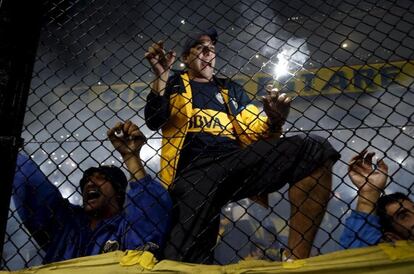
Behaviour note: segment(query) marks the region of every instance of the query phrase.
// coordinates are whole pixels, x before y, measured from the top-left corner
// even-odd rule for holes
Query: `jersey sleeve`
[[[233,83],[231,85],[231,92],[237,100],[238,104],[236,114],[237,112],[236,118],[241,127],[243,131],[243,135],[247,136],[249,143],[256,141],[265,136],[269,129],[267,117],[261,114],[261,112],[251,101],[243,87],[237,84]]]
[[[379,218],[375,215],[356,211],[352,211],[351,215],[347,219],[345,224],[345,228],[340,238],[340,243],[343,248],[351,248],[364,247],[368,246],[375,245],[381,240],[382,234],[380,229]]]
[[[17,160],[17,164],[13,186],[13,198],[16,209],[23,223],[42,248],[46,248],[50,241],[59,231],[59,229],[65,227],[65,221],[69,214],[71,205],[67,200],[63,198],[57,187],[54,186],[42,172],[35,162],[29,157],[19,154]]]
[[[147,243],[150,242],[154,243],[161,247],[164,243],[165,237],[170,225],[170,215],[172,207],[172,201],[166,189],[157,181],[148,176],[138,181],[130,183],[130,189],[127,193],[125,211],[125,218],[128,223],[128,229],[126,229],[125,242],[124,244],[126,249],[134,249]]]

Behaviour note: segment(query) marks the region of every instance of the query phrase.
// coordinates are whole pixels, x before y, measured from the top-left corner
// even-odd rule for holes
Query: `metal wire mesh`
[[[312,255],[334,251],[342,248],[338,242],[347,216],[355,204],[356,190],[347,177],[347,163],[354,154],[368,147],[386,160],[390,168],[390,181],[386,192],[400,191],[411,195],[413,191],[413,147],[414,127],[412,119],[414,108],[413,78],[414,4],[409,0],[381,0],[359,1],[355,0],[281,1],[262,0],[258,1],[131,1],[86,1],[45,1],[47,11],[35,65],[23,131],[24,151],[38,164],[49,179],[71,203],[81,204],[78,183],[84,170],[91,166],[106,164],[122,165],[122,161],[106,139],[106,131],[118,121],[131,120],[138,124],[149,141],[140,153],[147,170],[154,178],[159,172],[161,135],[146,128],[143,111],[153,74],[143,55],[152,43],[164,39],[166,47],[180,52],[188,32],[214,26],[219,33],[217,48],[217,74],[231,79],[241,84],[248,93],[253,103],[260,107],[260,99],[265,93],[264,87],[269,83],[290,90],[289,94],[295,97],[285,131],[287,135],[312,132],[327,138],[341,154],[341,158],[333,168],[333,191],[325,216],[312,249]],[[250,257],[276,260],[280,259],[279,249],[287,245],[289,206],[286,186],[270,196],[268,210],[247,199],[229,204],[222,209],[221,226],[215,251],[215,263],[226,264]],[[22,225],[13,202],[11,206],[3,257],[6,269],[15,269],[40,264],[43,255],[34,239]],[[181,59],[174,62],[174,69],[181,70],[184,66]]]

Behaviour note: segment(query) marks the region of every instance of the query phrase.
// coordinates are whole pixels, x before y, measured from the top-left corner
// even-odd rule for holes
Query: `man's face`
[[[199,43],[190,49],[190,51],[184,58],[184,62],[186,63],[188,70],[190,74],[193,78],[200,78],[208,80],[211,80],[214,72],[216,54],[215,53],[215,46],[212,41],[210,37],[206,35],[202,35],[199,40]]]
[[[387,215],[392,216],[394,232],[401,240],[414,240],[414,202],[407,200],[399,200],[399,202],[392,203],[386,206]]]
[[[87,214],[98,215],[104,217],[110,217],[115,214],[119,211],[119,207],[117,201],[117,194],[112,185],[110,181],[108,181],[104,175],[97,172],[94,172],[89,178],[82,191],[84,209]]]

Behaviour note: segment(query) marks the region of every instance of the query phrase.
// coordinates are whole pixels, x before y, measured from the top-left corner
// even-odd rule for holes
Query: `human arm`
[[[272,137],[279,137],[282,133],[282,127],[286,121],[290,111],[290,106],[292,98],[288,96],[284,93],[281,93],[270,85],[269,84],[266,88],[267,95],[262,97],[263,108],[268,118],[269,132]]]
[[[349,164],[348,174],[352,182],[358,190],[357,203],[356,209],[352,211],[350,217],[346,220],[345,227],[340,239],[340,244],[345,248],[363,247],[377,244],[380,240],[382,236],[379,219],[374,213],[376,203],[385,187],[388,175],[388,167],[382,159],[377,162],[377,169],[373,169],[372,160],[375,153],[368,153],[366,149],[361,152],[352,158]]]
[[[144,111],[146,124],[151,130],[159,130],[167,121],[170,114],[169,104],[168,83],[171,83],[169,78],[172,65],[176,59],[176,55],[174,51],[167,52],[164,50],[163,41],[158,41],[160,42],[152,44],[152,45],[145,54],[145,57],[149,63],[155,76],[151,84],[151,92],[148,94]]]
[[[262,115],[259,109],[255,105],[251,103],[251,99],[247,95],[243,87],[234,82],[226,83],[229,88],[229,92],[230,98],[236,98],[238,107],[236,111],[232,111],[237,113],[236,117],[237,121],[240,126],[240,130],[236,128],[236,133],[240,136],[239,139],[247,145],[260,139],[277,138],[281,137],[282,131],[281,123],[278,127],[273,127],[270,122],[270,115],[266,116]],[[271,99],[267,97],[262,100],[265,100],[267,106],[271,103],[267,101]],[[232,109],[233,104],[231,103],[233,99],[230,99],[230,109]]]
[[[243,108],[238,113],[236,117],[242,127],[244,135],[247,136],[245,143],[247,144],[262,138],[268,139],[273,138],[279,139],[282,134],[282,127],[286,120],[289,114],[291,98],[283,93],[281,94],[270,86],[267,86],[266,90],[268,94],[266,96],[262,97],[263,109],[267,116],[261,116],[256,106],[246,102],[249,100],[245,94],[245,91],[240,87],[242,91],[237,93],[244,94],[241,98]]]
[[[126,204],[124,213],[128,226],[126,229],[124,240],[124,245],[126,249],[135,249],[149,242],[154,243],[160,247],[164,244],[165,238],[170,226],[170,215],[172,207],[172,202],[168,192],[161,184],[147,175],[146,177],[130,184],[130,189],[127,194]]]
[[[23,223],[37,242],[41,248],[46,250],[50,244],[50,240],[59,234],[59,229],[63,228],[69,215],[71,206],[67,200],[63,198],[57,187],[54,186],[42,172],[37,164],[29,157],[22,154],[18,154],[15,176],[13,184],[13,198],[16,209]]]
[[[124,212],[123,212],[125,223],[123,231],[123,249],[135,249],[149,242],[152,242],[161,246],[170,223],[169,215],[172,205],[171,200],[167,191],[160,183],[154,180],[146,173],[139,155],[141,149],[146,140],[146,138],[136,125],[130,121],[126,121],[125,123],[119,122],[112,128],[108,130],[108,137],[114,147],[121,155],[127,168],[131,175],[131,179],[129,185],[129,189],[126,195],[126,200]]]
[[[170,115],[169,96],[168,95],[160,96],[152,92],[150,92],[147,97],[146,103],[144,111],[145,121],[149,129],[153,130],[157,130],[161,128],[168,120]]]
[[[368,153],[366,149],[361,152],[352,158],[349,164],[348,173],[351,180],[358,190],[357,205],[356,210],[365,213],[372,214],[375,210],[375,206],[381,194],[384,190],[388,176],[388,167],[383,160],[376,161],[376,169],[374,169],[372,160],[375,154],[372,152]]]
[[[170,51],[167,53],[164,49],[164,41],[159,41],[156,43],[154,43],[150,46],[145,54],[145,58],[147,59],[150,64],[154,74],[155,74],[155,78],[152,82],[152,92],[160,96],[164,96],[165,92],[167,81],[168,80],[172,65],[176,58],[176,54],[174,51]]]
[[[146,173],[141,160],[140,155],[140,151],[142,147],[145,143],[146,139],[144,135],[139,129],[137,125],[128,120],[125,123],[119,122],[112,128],[108,130],[107,135],[113,146],[120,154],[131,176],[132,181],[139,180],[145,177]]]

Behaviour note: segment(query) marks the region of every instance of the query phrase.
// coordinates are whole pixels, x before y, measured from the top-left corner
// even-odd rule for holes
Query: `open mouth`
[[[101,194],[97,189],[91,189],[86,192],[85,197],[86,201],[90,201],[98,198],[102,195]]]

